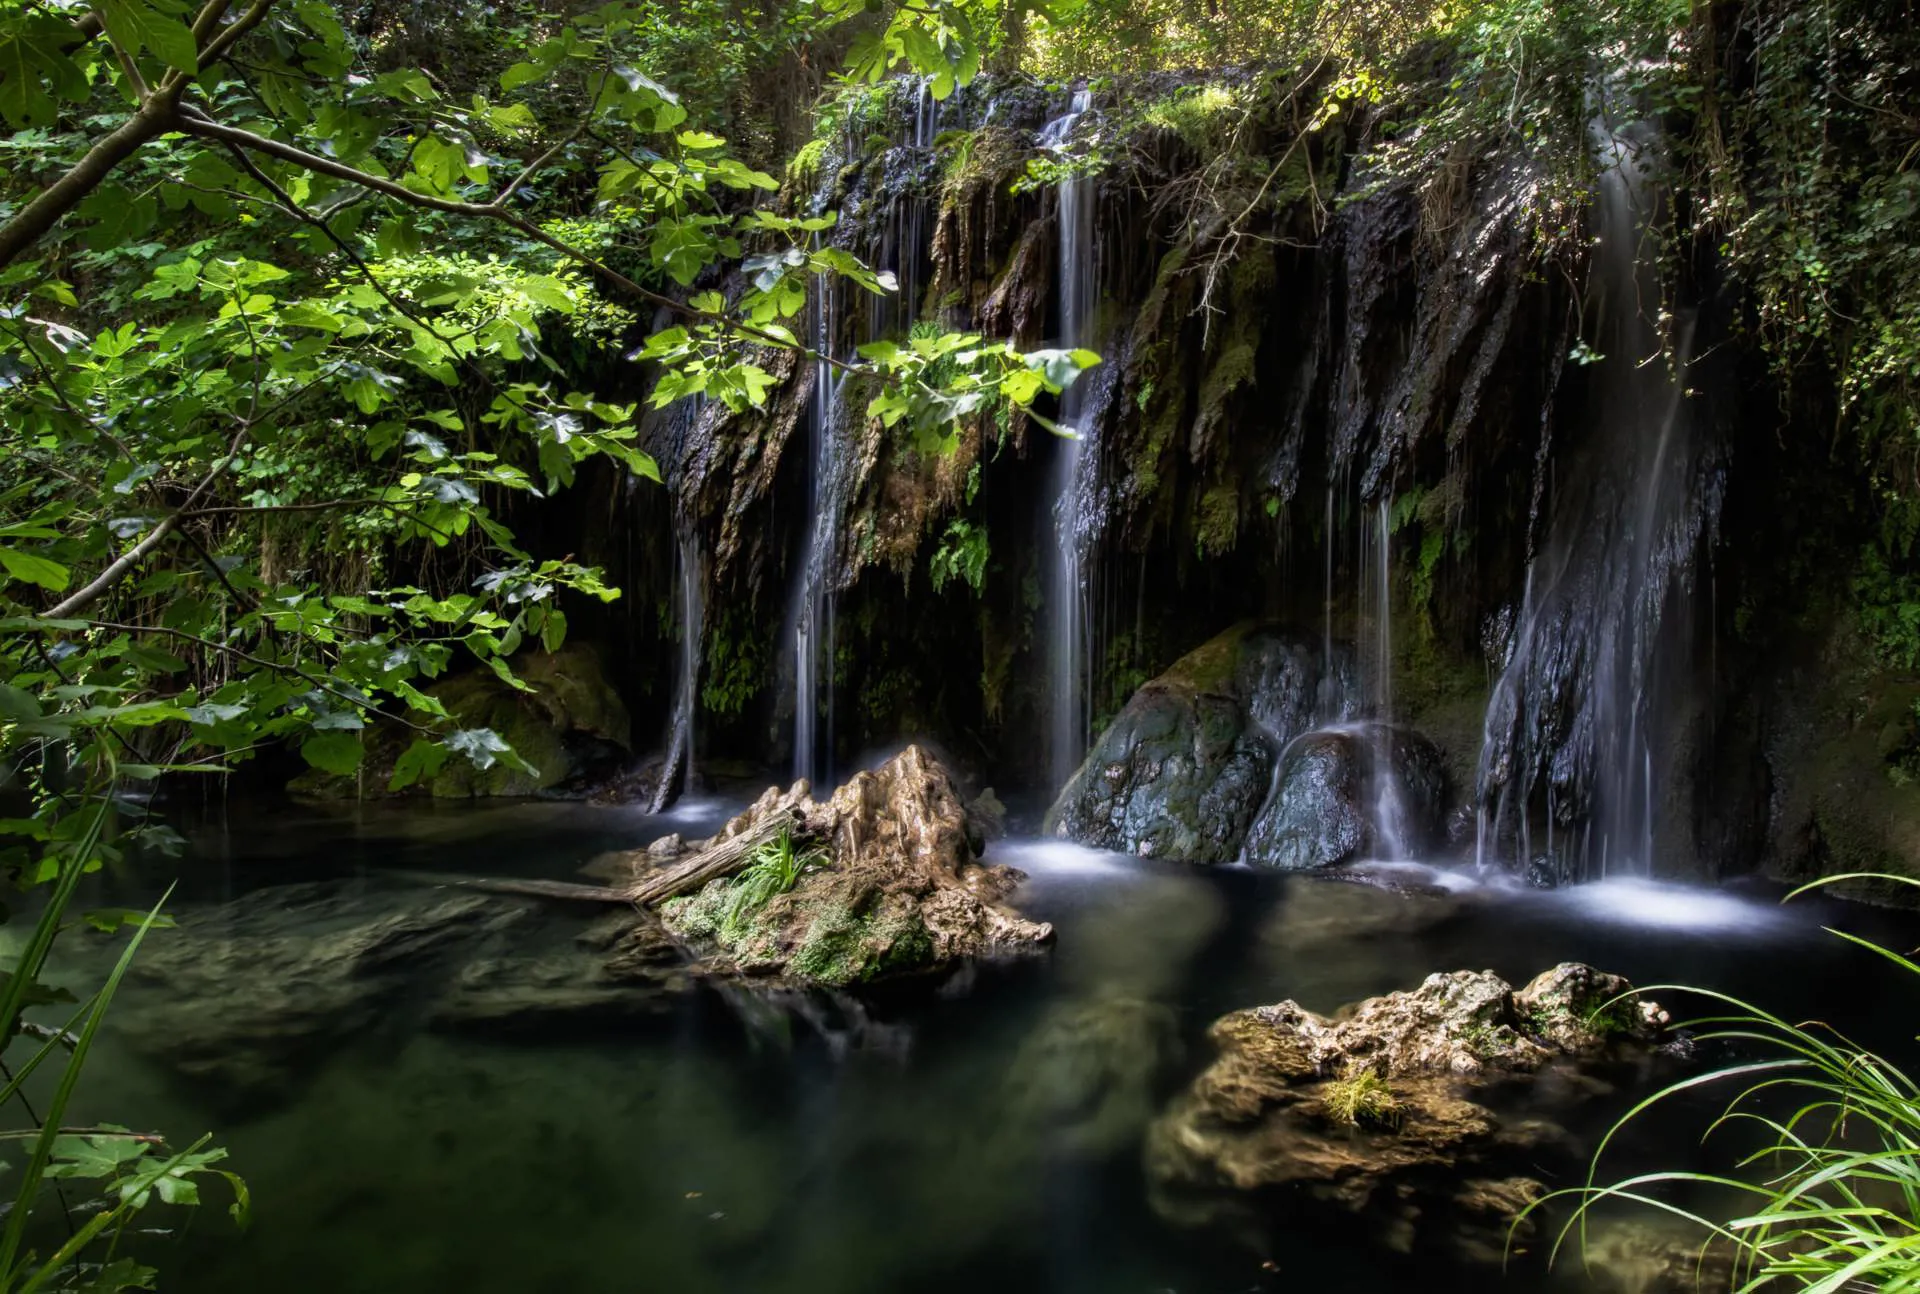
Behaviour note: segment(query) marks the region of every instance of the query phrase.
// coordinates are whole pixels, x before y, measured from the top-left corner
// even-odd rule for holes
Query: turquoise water
[[[1365,1237],[1334,1238],[1307,1226],[1271,1251],[1163,1224],[1148,1206],[1139,1148],[1146,1121],[1205,1061],[1204,1026],[1226,1010],[1289,998],[1320,1011],[1448,969],[1489,967],[1517,982],[1563,959],[1587,960],[1645,983],[1676,979],[1762,995],[1788,1011],[1818,1007],[1873,1020],[1872,998],[1825,996],[1821,986],[1886,980],[1868,958],[1816,930],[1834,907],[1779,909],[1768,896],[1633,886],[1543,894],[1403,868],[1388,879],[1421,893],[1235,871],[1200,872],[1040,842],[998,844],[995,855],[1032,875],[1016,902],[1059,928],[1058,948],[1043,962],[966,972],[930,996],[864,1003],[818,995],[777,999],[699,987],[637,1007],[449,1023],[445,995],[482,958],[546,966],[548,991],[587,963],[577,941],[606,915],[593,907],[487,896],[500,930],[392,964],[342,1019],[319,971],[280,977],[259,939],[303,949],[332,930],[445,902],[450,892],[384,879],[391,868],[571,878],[594,853],[671,829],[709,831],[725,806],[694,807],[672,824],[589,806],[534,805],[335,816],[298,811],[196,831],[176,911],[195,940],[239,933],[230,961],[128,986],[87,1082],[81,1114],[188,1137],[214,1129],[255,1192],[256,1224],[242,1236],[213,1208],[155,1247],[173,1288],[201,1291],[751,1291],[848,1294],[885,1291],[1139,1291],[1541,1289],[1543,1281],[1404,1263]],[[1096,1057],[1058,1043],[1116,1000],[1166,1009],[1176,1025],[1161,1043],[1127,1036]],[[223,905],[239,897],[271,914],[240,924]]]

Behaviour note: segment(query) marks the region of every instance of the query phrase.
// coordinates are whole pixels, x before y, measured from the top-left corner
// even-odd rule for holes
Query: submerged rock
[[[395,1045],[420,1026],[499,1037],[573,1032],[658,1018],[675,1010],[694,985],[698,969],[650,915],[623,910],[578,929],[566,920],[545,921],[538,900],[496,894],[319,883],[263,888],[216,907],[181,912],[179,938],[151,940],[131,968],[123,991],[129,1008],[113,1016],[113,1025],[136,1051],[190,1082],[194,1095],[242,1116],[290,1099],[318,1077],[336,1054],[355,1047]]]
[[[661,914],[668,928],[684,938],[712,941],[739,973],[841,987],[897,975],[946,971],[964,960],[1030,953],[1051,940],[1052,927],[1027,921],[1003,901],[1022,877],[1015,869],[978,863],[978,827],[946,768],[916,745],[884,764],[856,775],[824,802],[814,801],[804,780],[783,793],[776,788],[726,826],[716,840],[748,835],[773,814],[792,813],[798,820],[790,851],[799,876],[787,891],[756,895],[752,876],[713,879],[696,894],[664,903]],[[634,857],[637,872],[658,864],[658,858]]]
[[[1087,844],[1133,854],[1212,864],[1233,862],[1270,789],[1276,752],[1318,720],[1345,717],[1354,705],[1353,668],[1343,653],[1326,660],[1324,648],[1252,623],[1237,626],[1194,651],[1136,692],[1101,738],[1048,814],[1047,831]]]
[[[1008,1116],[1025,1134],[1043,1136],[1052,1149],[1092,1155],[1109,1154],[1138,1143],[1139,1134],[1151,1121],[1163,1081],[1180,1058],[1181,1046],[1176,1014],[1169,1006],[1132,997],[1110,996],[1091,1001],[1067,1002],[1049,1013],[1015,1056],[1007,1072],[1005,1095]]]
[[[1623,1219],[1592,1222],[1575,1258],[1582,1263],[1589,1287],[1603,1294],[1727,1294],[1736,1287],[1736,1263],[1731,1247],[1700,1232],[1661,1222]]]
[[[1614,1000],[1630,988],[1626,981],[1575,963],[1549,970],[1518,992],[1490,971],[1431,975],[1418,989],[1368,999],[1328,1019],[1288,1002],[1225,1015],[1209,1032],[1220,1054],[1154,1125],[1148,1137],[1147,1166],[1155,1211],[1182,1226],[1227,1226],[1259,1244],[1282,1216],[1297,1228],[1302,1209],[1323,1213],[1329,1225],[1357,1226],[1398,1252],[1440,1251],[1475,1261],[1499,1261],[1514,1217],[1546,1189],[1533,1177],[1544,1160],[1570,1156],[1566,1132],[1547,1119],[1503,1116],[1493,1096],[1527,1076],[1534,1101],[1577,1102],[1594,1090],[1593,1082],[1542,1082],[1554,1070],[1578,1079],[1623,1051],[1646,1051],[1665,1029],[1666,1015],[1650,1002]]]
[[[486,895],[370,892],[329,885],[296,885],[259,890],[214,909],[182,915],[180,938],[151,941],[127,975],[138,1006],[115,1015],[115,1022],[135,1048],[224,1100],[243,1104],[275,1096],[305,1081],[328,1055],[388,1021],[422,971],[522,920],[527,908]]]
[[[1247,834],[1243,856],[1250,863],[1282,870],[1304,870],[1337,866],[1361,857],[1416,856],[1438,842],[1444,831],[1445,775],[1441,752],[1420,734],[1399,726],[1369,721],[1316,730],[1294,739],[1282,754],[1272,793]]]
[[[555,1031],[625,1024],[672,1014],[694,982],[694,968],[654,917],[630,912],[613,915],[590,927],[566,947],[531,953],[510,948],[463,964],[433,1004],[428,1022],[438,1029],[489,1034],[551,1034]]]

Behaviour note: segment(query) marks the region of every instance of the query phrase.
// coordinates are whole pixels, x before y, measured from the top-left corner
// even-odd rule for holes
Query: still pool
[[[1015,902],[1058,928],[1057,946],[1044,961],[964,972],[930,993],[862,1001],[824,995],[771,996],[697,986],[644,1010],[538,1010],[542,993],[563,1006],[600,908],[486,894],[485,937],[403,945],[370,970],[337,977],[327,959],[344,929],[431,909],[457,892],[392,878],[395,870],[569,878],[598,851],[713,830],[731,806],[705,800],[652,819],[627,810],[550,803],[331,815],[305,810],[201,826],[169,873],[183,877],[161,967],[204,948],[197,973],[131,979],[88,1074],[78,1116],[165,1130],[178,1141],[214,1129],[254,1191],[255,1225],[237,1235],[219,1208],[204,1208],[181,1235],[148,1240],[172,1287],[212,1294],[427,1290],[821,1294],[1065,1291],[1110,1294],[1585,1288],[1572,1278],[1451,1270],[1303,1227],[1269,1249],[1166,1224],[1149,1207],[1140,1152],[1146,1123],[1207,1060],[1204,1028],[1224,1011],[1291,998],[1318,1012],[1419,981],[1434,970],[1491,969],[1517,983],[1562,960],[1583,960],[1646,984],[1695,983],[1748,996],[1790,1016],[1819,1016],[1896,1046],[1902,1033],[1871,985],[1905,991],[1873,957],[1819,929],[1835,920],[1897,940],[1903,920],[1823,900],[1780,906],[1774,893],[1616,881],[1544,894],[1447,868],[1383,867],[1369,885],[1163,865],[1035,839],[997,842],[989,856],[1030,874]],[[1048,1041],[1063,1023],[1114,1002],[1153,1004],[1177,1023],[1148,1056],[1105,1048],[1083,1074]],[[445,1003],[485,957],[488,975],[537,967],[510,1013],[450,1018]],[[1601,1101],[1589,1136],[1631,1100],[1623,1091]],[[1686,1153],[1687,1137],[1666,1135],[1636,1153]],[[98,971],[103,948],[68,965],[76,981]],[[151,889],[151,877],[120,880],[127,901]]]

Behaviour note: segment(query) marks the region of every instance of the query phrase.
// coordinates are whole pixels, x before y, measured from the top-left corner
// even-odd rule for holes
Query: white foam
[[[702,822],[723,819],[731,812],[737,812],[730,802],[716,797],[682,797],[666,810],[654,816],[661,820],[675,823]]]
[[[1401,860],[1362,860],[1349,865],[1344,871],[1391,887],[1424,888],[1459,894],[1488,890],[1508,890],[1517,888],[1518,884],[1509,874],[1497,869],[1485,870],[1437,866],[1425,863]]]
[[[1023,838],[994,842],[988,850],[983,861],[1016,867],[1034,877],[1063,876],[1118,875],[1135,869],[1135,860],[1124,854],[1093,848],[1059,838]]]
[[[1774,933],[1796,923],[1777,905],[1760,902],[1720,889],[1635,878],[1617,878],[1566,887],[1543,896],[1549,902],[1568,907],[1586,918],[1611,924],[1674,930],[1740,934]]]

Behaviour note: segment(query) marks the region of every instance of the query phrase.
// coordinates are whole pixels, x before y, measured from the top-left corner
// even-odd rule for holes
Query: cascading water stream
[[[690,526],[683,522],[675,526],[676,581],[680,637],[680,659],[671,732],[666,757],[648,807],[649,813],[659,813],[669,806],[679,788],[691,792],[695,779],[695,734],[704,625],[704,573],[698,542]]]
[[[906,337],[914,323],[927,248],[929,198],[922,188],[910,184],[863,227],[844,226],[853,237],[852,249],[877,270],[887,295],[862,299],[862,307],[849,311],[835,281],[821,278],[811,293],[809,339],[817,355],[808,425],[810,458],[805,552],[797,574],[790,616],[789,653],[793,679],[793,775],[820,784],[831,780],[834,734],[835,585],[843,558],[843,542],[857,454],[842,397],[843,378],[833,359],[845,356],[863,329],[868,342],[894,333]],[[924,165],[941,125],[941,104],[933,97],[930,79],[919,81],[903,126],[895,135],[917,165]],[[850,128],[842,146],[845,157],[857,157],[862,144]],[[816,213],[826,209],[828,189],[816,196]]]
[[[1370,707],[1376,720],[1370,728],[1373,767],[1370,790],[1375,852],[1380,861],[1398,861],[1412,858],[1410,817],[1394,759],[1392,724],[1393,671],[1391,557],[1392,501],[1384,498],[1369,513],[1361,509],[1361,576],[1360,607],[1372,609],[1365,660]]]
[[[873,335],[876,339],[890,330],[904,337],[909,334],[918,317],[922,287],[921,267],[928,257],[928,228],[932,205],[925,187],[912,183],[892,204],[884,243],[876,263],[892,269],[898,291],[886,301],[884,310],[875,302]],[[932,151],[941,126],[943,104],[933,97],[931,78],[921,78],[917,84],[911,120],[903,133],[915,165],[923,164]]]
[[[1480,839],[1476,853],[1483,861],[1513,849],[1528,866],[1542,861],[1554,880],[1652,872],[1655,852],[1656,765],[1678,696],[1670,690],[1690,672],[1694,559],[1718,516],[1720,487],[1684,401],[1684,373],[1669,370],[1665,335],[1651,314],[1661,288],[1640,248],[1658,206],[1654,135],[1645,125],[1609,126],[1605,87],[1592,132],[1600,167],[1594,214],[1597,242],[1592,264],[1593,350],[1582,349],[1595,389],[1590,453],[1554,468],[1550,521],[1544,540],[1529,565],[1523,599],[1487,711],[1478,776]],[[1673,325],[1670,348],[1684,370],[1691,330],[1683,319]],[[1543,826],[1543,854],[1536,856],[1535,825]]]
[[[1094,457],[1084,384],[1074,383],[1061,396],[1060,423],[1066,433],[1058,447],[1052,493],[1053,548],[1048,593],[1049,744],[1053,787],[1065,786],[1076,770],[1089,742],[1092,677],[1088,664],[1091,614],[1085,560],[1092,528],[1096,525],[1093,483]],[[1071,176],[1058,184],[1058,295],[1062,348],[1085,348],[1092,342],[1092,314],[1095,302],[1094,180],[1089,176]],[[1068,113],[1046,124],[1038,142],[1057,153],[1065,149],[1077,124],[1090,108],[1090,92],[1082,88],[1074,94]]]
[[[832,571],[838,553],[844,472],[840,470],[843,449],[839,437],[840,377],[828,357],[834,354],[837,330],[835,285],[824,279],[817,283],[812,298],[811,342],[818,355],[809,424],[810,466],[807,546],[799,576],[792,619],[791,649],[794,679],[793,777],[812,781],[832,771],[822,761],[822,745],[831,750],[833,619]]]

